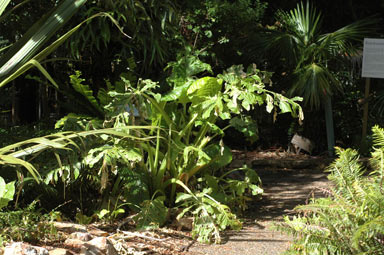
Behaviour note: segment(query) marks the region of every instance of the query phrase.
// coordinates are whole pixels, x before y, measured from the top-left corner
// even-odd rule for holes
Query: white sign
[[[365,38],[364,41],[363,57],[362,72],[362,77],[377,78],[384,78],[384,39],[379,39]]]

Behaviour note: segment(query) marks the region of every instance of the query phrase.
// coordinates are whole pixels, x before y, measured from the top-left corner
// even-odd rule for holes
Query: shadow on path
[[[228,231],[223,234],[224,244],[218,245],[207,245],[197,244],[193,246],[188,254],[193,255],[203,254],[210,255],[233,255],[237,254],[246,255],[279,255],[288,248],[291,238],[283,234],[272,229],[273,222],[281,221],[284,215],[289,215],[294,213],[294,207],[301,204],[305,204],[314,196],[319,197],[324,195],[322,191],[329,188],[329,182],[327,178],[327,173],[318,170],[316,171],[308,169],[292,170],[283,169],[275,170],[256,170],[261,178],[263,184],[264,194],[262,200],[253,202],[243,216],[244,226],[241,231]]]

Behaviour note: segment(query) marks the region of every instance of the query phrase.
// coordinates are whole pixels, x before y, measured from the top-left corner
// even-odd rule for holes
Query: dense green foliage
[[[181,4],[182,11],[181,24],[181,32],[187,43],[196,49],[201,51],[205,61],[211,64],[215,70],[221,71],[233,64],[242,64],[246,65],[250,64],[248,59],[244,55],[247,50],[248,44],[244,42],[250,34],[253,34],[260,29],[263,17],[268,4],[258,0],[238,0],[234,1],[211,0],[207,1],[186,1]]]
[[[289,69],[287,70],[292,70],[292,85],[289,89],[290,94],[301,96],[304,98],[304,102],[312,107],[318,108],[325,97],[332,96],[337,90],[341,91],[341,85],[332,71],[338,68],[338,62],[342,62],[343,56],[352,56],[357,53],[356,42],[361,42],[364,37],[371,35],[375,29],[376,19],[367,19],[355,22],[330,33],[322,33],[322,14],[308,2],[305,4],[298,4],[296,8],[288,12],[281,11],[276,14],[281,27],[267,34],[264,49],[271,48],[274,52],[282,57]]]
[[[232,170],[226,169],[232,160],[230,132],[242,146],[287,146],[287,136],[304,129],[309,138],[318,139],[318,153],[323,151],[323,126],[318,124],[322,120],[316,112],[308,112],[304,127],[299,127],[304,118],[299,97],[288,98],[284,95],[303,96],[305,104],[317,109],[328,96],[337,94],[339,100],[335,109],[338,139],[350,145],[358,132],[360,107],[356,102],[362,95],[357,75],[350,73],[347,58],[358,53],[360,40],[375,28],[376,18],[354,22],[362,15],[352,11],[353,19],[330,24],[327,10],[323,16],[310,2],[300,3],[291,11],[298,1],[225,0],[189,1],[155,1],[57,0],[16,1],[0,0],[0,90],[0,136],[0,206],[3,210],[0,221],[9,213],[13,228],[1,222],[3,229],[10,230],[11,236],[0,233],[4,238],[17,240],[40,238],[32,229],[41,226],[43,234],[51,230],[35,222],[48,219],[28,205],[38,197],[39,203],[48,211],[59,206],[65,216],[85,224],[96,220],[113,221],[131,213],[138,229],[157,228],[176,218],[194,217],[192,236],[203,242],[221,242],[220,232],[228,228],[238,229],[242,226],[235,214],[247,209],[247,203],[262,194],[261,181],[256,172],[246,166]],[[365,251],[365,238],[362,243],[350,246]],[[351,10],[360,5],[347,0]],[[178,215],[170,216],[169,210],[178,210]],[[364,14],[372,12],[366,3]],[[356,155],[348,150],[340,155],[345,155]],[[360,185],[372,188],[368,184],[362,180]],[[363,228],[358,239],[367,233]],[[322,10],[324,3],[315,3]],[[47,130],[41,128],[45,122],[48,126]],[[23,235],[19,229],[29,229]],[[30,125],[18,127],[21,122]]]
[[[286,217],[284,222],[279,228],[296,236],[291,248],[292,254],[380,254],[384,253],[383,240],[384,225],[383,214],[384,202],[383,185],[384,168],[383,164],[384,156],[384,130],[376,126],[373,130],[374,136],[374,150],[372,154],[371,163],[374,170],[369,175],[365,175],[365,170],[359,161],[358,153],[351,149],[338,149],[338,159],[327,168],[330,173],[329,178],[334,185],[328,190],[323,190],[327,193],[327,198],[316,198],[307,205],[299,206],[295,209],[301,214],[292,218]]]
[[[229,207],[246,209],[246,202],[261,194],[260,180],[254,171],[246,168],[238,169],[245,172],[244,179],[231,179],[225,168],[232,160],[231,150],[223,144],[222,138],[229,127],[237,129],[250,139],[257,140],[257,124],[246,115],[247,111],[264,106],[267,112],[277,115],[287,113],[302,120],[303,116],[301,109],[297,102],[300,98],[289,99],[266,89],[259,75],[263,74],[252,65],[245,71],[242,66],[234,66],[215,77],[209,76],[197,77],[205,72],[212,72],[210,65],[201,62],[197,56],[188,52],[168,65],[172,72],[168,79],[171,90],[163,95],[156,92],[158,84],[150,80],[141,80],[134,86],[122,75],[121,81],[108,85],[110,89],[107,93],[100,89],[96,99],[88,85],[84,84],[79,72],[71,76],[71,84],[89,103],[107,119],[102,120],[91,117],[69,114],[56,124],[56,128],[63,128],[64,132],[24,141],[0,149],[1,163],[10,166],[16,166],[22,188],[24,176],[30,175],[38,181],[43,180],[42,186],[52,195],[52,188],[59,189],[64,187],[64,194],[56,193],[62,203],[73,199],[71,207],[78,206],[82,210],[75,217],[82,223],[89,222],[91,214],[114,217],[125,212],[124,205],[140,211],[135,219],[138,228],[158,227],[165,223],[168,207],[179,207],[184,208],[179,217],[189,214],[195,218],[193,236],[204,242],[221,242],[220,232],[228,227],[238,229],[241,225]],[[43,162],[31,163],[37,153],[53,149],[58,166],[54,167],[53,161],[45,158]],[[84,187],[74,190],[77,183],[82,183]],[[20,167],[26,168],[30,173],[23,171]],[[96,196],[90,195],[97,190]],[[86,194],[87,200],[81,200]],[[74,151],[81,151],[80,155]],[[19,157],[28,157],[23,160]]]

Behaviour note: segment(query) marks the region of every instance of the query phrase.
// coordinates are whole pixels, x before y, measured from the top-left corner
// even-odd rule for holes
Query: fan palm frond
[[[297,78],[291,85],[291,95],[304,96],[304,102],[312,108],[319,108],[323,99],[327,96],[331,95],[341,90],[341,86],[331,71],[328,64],[333,61],[343,61],[345,56],[355,56],[359,49],[355,44],[361,41],[365,37],[373,34],[379,20],[374,17],[367,18],[353,23],[337,30],[331,33],[321,34],[322,19],[322,15],[309,1],[305,3],[302,2],[297,4],[296,8],[289,12],[281,11],[277,12],[277,17],[281,24],[281,26],[265,33],[260,40],[265,48],[285,61],[288,69],[293,70],[293,75]]]
[[[316,8],[311,5],[307,1],[305,8],[303,2],[297,4],[296,9],[291,10],[289,15],[287,16],[291,19],[290,23],[296,25],[295,31],[298,38],[301,38],[301,42],[305,45],[309,45],[313,40],[319,32],[321,25],[321,19],[322,21],[321,13],[316,10]]]
[[[380,19],[374,17],[370,17],[365,19],[357,21],[353,23],[343,27],[331,33],[320,35],[319,40],[319,48],[326,49],[331,52],[333,56],[348,55],[353,55],[360,49],[353,44],[360,43],[363,38],[368,36],[374,34],[376,26]]]
[[[312,63],[298,70],[293,74],[297,77],[295,82],[289,91],[289,95],[296,95],[304,97],[304,104],[308,105],[312,108],[318,109],[321,105],[324,98],[333,94],[335,90],[341,91],[342,89],[341,85],[334,77],[329,71],[328,69],[320,64]]]

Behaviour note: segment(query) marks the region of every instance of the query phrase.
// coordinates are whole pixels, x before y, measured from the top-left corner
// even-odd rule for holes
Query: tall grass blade
[[[0,17],[4,11],[9,3],[10,3],[10,0],[0,0]]]
[[[0,88],[16,78],[27,71],[33,67],[37,67],[43,74],[53,85],[54,87],[58,86],[51,76],[46,71],[42,66],[37,63],[41,62],[61,45],[74,33],[84,24],[95,18],[104,16],[109,18],[114,25],[119,29],[121,33],[130,38],[130,37],[123,32],[121,27],[119,26],[117,22],[110,14],[106,13],[98,13],[88,18],[77,25],[63,35],[55,41],[52,44],[45,48],[33,57],[33,59],[21,65],[18,69],[14,69],[13,73],[6,77],[1,78],[1,67],[0,70]],[[0,66],[1,64],[1,58],[0,60]]]
[[[21,39],[15,43],[12,47],[0,60],[0,76],[3,80],[8,75],[18,69],[31,59],[56,32],[59,29],[71,18],[86,1],[87,0],[64,0],[51,11],[50,13],[43,17],[31,27]]]

